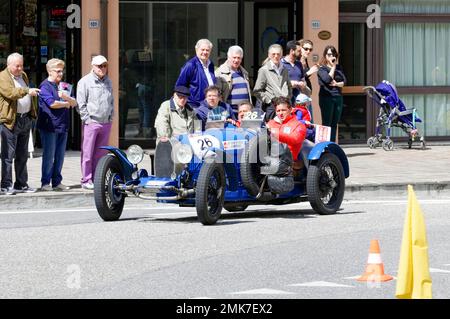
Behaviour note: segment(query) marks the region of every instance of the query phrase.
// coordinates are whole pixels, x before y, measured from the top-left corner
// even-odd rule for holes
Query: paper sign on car
[[[316,144],[322,142],[330,141],[331,133],[331,127],[328,126],[318,125],[316,123],[315,128],[315,142]]]

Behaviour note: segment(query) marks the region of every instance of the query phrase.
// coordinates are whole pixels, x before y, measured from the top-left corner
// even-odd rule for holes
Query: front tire
[[[316,163],[310,165],[307,177],[307,189],[308,199],[314,211],[322,215],[327,215],[336,213],[339,208],[343,200],[345,188],[345,178],[342,164],[336,155],[331,153],[324,153]]]
[[[104,221],[115,221],[119,219],[123,210],[125,198],[124,199],[124,194],[116,190],[114,186],[124,181],[124,177],[119,160],[114,156],[108,154],[100,159],[95,171],[94,188],[95,205],[100,216]]]
[[[196,205],[198,220],[204,225],[214,225],[220,217],[224,202],[225,192],[225,175],[223,165],[214,161],[212,162],[206,162],[202,165],[197,182],[196,193]]]

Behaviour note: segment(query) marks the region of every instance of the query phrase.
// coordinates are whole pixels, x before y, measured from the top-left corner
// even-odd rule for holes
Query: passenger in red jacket
[[[305,124],[298,121],[295,114],[292,114],[292,107],[288,98],[283,97],[273,98],[273,102],[276,112],[276,117],[268,122],[267,125],[271,132],[271,136],[275,138],[279,141],[287,144],[293,156],[293,160],[296,161],[299,159],[299,153],[306,135],[306,128]]]

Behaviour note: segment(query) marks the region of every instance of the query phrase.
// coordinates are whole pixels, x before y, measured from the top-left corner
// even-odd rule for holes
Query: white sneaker
[[[40,189],[40,191],[51,191],[53,190],[50,184],[45,184],[47,185],[43,185]]]
[[[85,183],[84,183],[81,185],[83,189],[90,190],[94,190],[94,183],[93,185],[92,181],[90,181]]]
[[[54,191],[63,191],[68,190],[71,188],[61,183],[60,184],[54,187],[53,188]]]

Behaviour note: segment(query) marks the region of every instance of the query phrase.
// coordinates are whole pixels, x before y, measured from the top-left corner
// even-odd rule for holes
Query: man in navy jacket
[[[216,79],[214,73],[214,63],[209,59],[213,45],[208,39],[200,39],[195,46],[196,56],[185,63],[176,82],[175,86],[184,86],[190,88],[190,96],[187,103],[195,110],[205,98],[204,90],[208,87],[216,84]]]
[[[226,128],[228,125],[227,119],[237,120],[234,114],[233,110],[230,105],[221,101],[221,95],[217,86],[209,86],[205,91],[205,100],[201,102],[199,107],[195,111],[196,116],[202,123],[202,131],[204,131],[206,127],[206,122],[209,120],[224,120]]]

